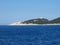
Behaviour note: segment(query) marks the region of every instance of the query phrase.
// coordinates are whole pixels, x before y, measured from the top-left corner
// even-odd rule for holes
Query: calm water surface
[[[0,26],[0,45],[60,45],[60,26],[55,26],[51,25],[53,26]]]

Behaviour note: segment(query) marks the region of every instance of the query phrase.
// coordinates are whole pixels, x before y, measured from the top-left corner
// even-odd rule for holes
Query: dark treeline
[[[59,24],[60,22],[60,17],[52,20],[50,20],[43,18],[38,18],[29,20],[22,22],[22,23],[26,24],[24,23],[28,24],[32,24],[30,23],[37,24],[55,24],[53,23]]]

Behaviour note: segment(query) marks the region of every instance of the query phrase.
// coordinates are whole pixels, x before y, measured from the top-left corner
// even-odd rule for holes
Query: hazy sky
[[[14,23],[14,22],[27,20],[30,19],[43,17],[51,20],[52,19],[59,17],[60,17],[60,0],[0,0],[0,25],[3,24],[3,25],[6,24]]]

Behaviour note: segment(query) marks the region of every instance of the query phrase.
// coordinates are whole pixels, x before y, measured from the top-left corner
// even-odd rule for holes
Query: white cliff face
[[[24,24],[20,22],[16,22],[16,23],[9,24],[9,25],[14,26],[19,26],[30,25],[46,25],[44,26],[49,25],[60,25],[60,24],[31,24],[33,23],[25,24],[27,23]]]
[[[8,24],[11,25],[39,25],[37,24],[31,24],[33,23],[25,24],[27,23],[24,24],[20,22],[15,22],[17,23]]]
[[[10,24],[11,25],[18,25],[23,24],[21,22],[18,22]]]

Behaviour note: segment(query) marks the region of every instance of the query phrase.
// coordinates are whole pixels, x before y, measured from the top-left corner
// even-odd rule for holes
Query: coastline
[[[60,25],[60,24],[11,24],[8,26],[38,26],[39,25],[44,26],[55,25]]]

